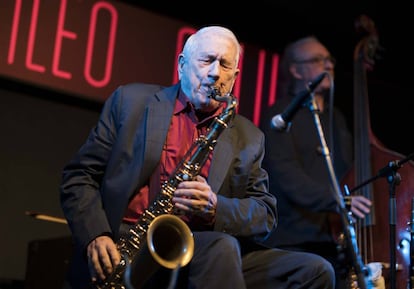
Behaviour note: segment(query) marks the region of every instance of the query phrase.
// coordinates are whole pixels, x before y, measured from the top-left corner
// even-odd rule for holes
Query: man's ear
[[[178,75],[178,79],[181,79],[182,70],[183,70],[184,61],[184,57],[181,53],[178,57],[177,69]]]
[[[302,75],[299,70],[297,65],[295,64],[291,64],[289,67],[289,71],[294,78],[299,79],[303,79]]]
[[[178,70],[180,71],[182,68],[184,64],[184,58],[183,54],[180,54],[178,57]]]

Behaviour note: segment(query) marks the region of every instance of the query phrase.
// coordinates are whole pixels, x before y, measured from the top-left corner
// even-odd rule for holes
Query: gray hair
[[[237,49],[236,66],[237,68],[242,51],[242,48],[237,38],[233,32],[229,29],[225,27],[219,26],[207,26],[200,29],[195,33],[190,36],[185,43],[182,52],[183,56],[189,56],[196,50],[199,40],[207,35],[212,35],[224,37],[232,41],[235,45]]]

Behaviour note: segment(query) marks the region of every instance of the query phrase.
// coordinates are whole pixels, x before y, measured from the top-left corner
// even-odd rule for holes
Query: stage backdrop
[[[67,254],[55,255],[56,249],[49,252],[42,250],[52,240],[61,241],[61,237],[69,237],[69,230],[65,224],[35,219],[26,215],[27,210],[62,218],[58,196],[58,189],[62,167],[83,142],[97,118],[100,106],[113,90],[119,85],[133,81],[158,83],[168,85],[176,81],[176,59],[186,38],[198,28],[182,22],[115,1],[43,0],[2,0],[0,12],[0,78],[2,138],[0,145],[0,210],[2,214],[0,225],[2,236],[0,240],[0,280],[24,280],[28,270],[31,277],[54,274],[53,265],[59,273],[66,264]],[[239,99],[239,112],[258,124],[261,111],[275,100],[278,54],[243,42],[244,53],[240,63],[241,73],[232,93]],[[48,265],[48,260],[54,260],[50,266],[42,266],[32,260],[39,260],[39,254]],[[61,262],[55,262],[56,258],[61,258]]]
[[[116,1],[105,1],[91,0],[87,1],[67,0],[3,0],[0,12],[0,75],[47,87],[51,89],[102,102],[118,85],[132,81],[153,82],[168,85],[176,81],[176,60],[186,38],[198,28],[190,26],[185,23],[165,17]],[[244,53],[240,63],[241,73],[233,92],[239,99],[239,112],[258,123],[262,109],[275,100],[278,54],[248,44],[243,42]]]

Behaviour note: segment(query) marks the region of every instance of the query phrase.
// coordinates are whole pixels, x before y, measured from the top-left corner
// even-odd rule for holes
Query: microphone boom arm
[[[313,92],[329,72],[324,72],[321,74],[312,81],[309,82],[306,89],[295,96],[291,102],[287,107],[282,113],[275,116],[271,120],[271,127],[275,129],[285,131],[289,130],[291,123],[291,121],[296,113],[306,102],[310,97]]]

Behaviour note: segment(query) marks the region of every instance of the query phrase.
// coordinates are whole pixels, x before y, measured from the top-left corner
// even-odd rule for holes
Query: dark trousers
[[[306,252],[316,254],[323,257],[331,263],[334,268],[335,272],[336,284],[336,289],[344,289],[351,288],[351,275],[352,263],[350,257],[345,249],[341,249],[339,245],[333,242],[316,242],[312,243],[304,243],[291,246],[282,246],[282,248],[286,250],[290,250],[300,252]]]
[[[277,249],[257,248],[253,251],[241,253],[243,249],[237,239],[227,234],[218,232],[194,232],[195,248],[193,258],[188,265],[180,269],[178,279],[175,285],[175,289],[254,289],[323,289],[333,289],[335,285],[334,271],[330,263],[323,258],[314,254],[281,250]],[[156,273],[146,288],[166,289],[172,277],[172,270],[163,269]]]
[[[249,249],[235,238],[225,233],[207,231],[203,232],[193,232],[194,238],[194,254],[190,262],[178,271],[178,279],[171,283],[173,270],[160,267],[152,275],[142,288],[149,289],[283,289],[335,289],[335,276],[333,267],[327,260],[315,254],[267,248],[257,246]],[[64,285],[63,289],[72,289],[91,288],[85,255],[75,259],[69,271],[68,280]],[[131,289],[142,289],[140,288],[127,288]],[[174,286],[168,287],[170,283]]]

